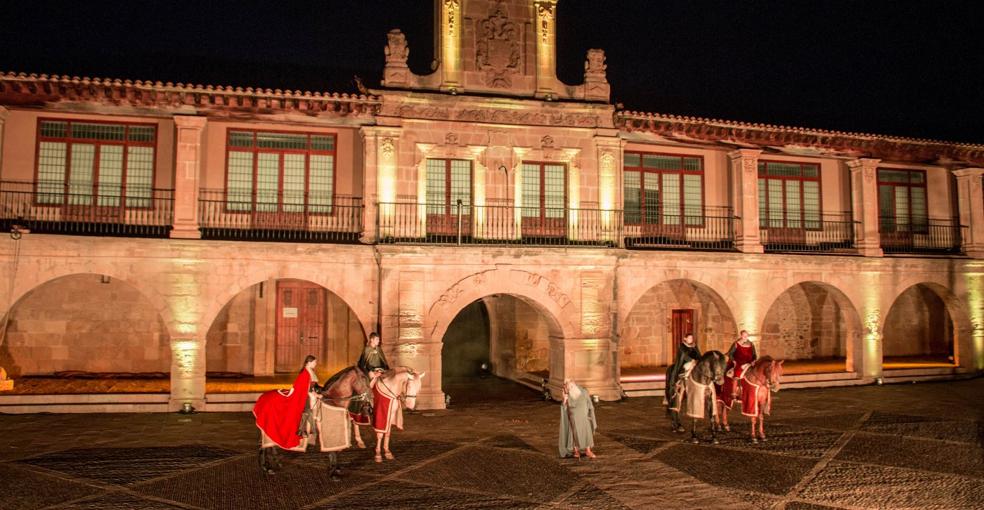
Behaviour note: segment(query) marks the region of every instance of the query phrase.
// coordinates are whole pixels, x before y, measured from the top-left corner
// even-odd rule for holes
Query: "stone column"
[[[171,338],[171,351],[172,355],[169,409],[173,411],[180,410],[184,404],[188,403],[200,411],[205,410],[206,358],[205,342],[204,338]]]
[[[547,387],[554,399],[560,400],[562,396],[562,385],[565,378],[573,379],[591,393],[606,401],[618,400],[620,396],[618,385],[614,379],[613,354],[618,348],[608,337],[567,339],[550,337],[550,371]]]
[[[883,255],[880,243],[878,204],[877,169],[880,159],[862,158],[846,163],[851,171],[852,201],[852,212],[853,220],[857,226],[855,244],[860,254],[864,256],[879,257]]]
[[[4,177],[3,172],[4,163],[3,152],[4,143],[5,123],[7,118],[9,114],[9,110],[5,106],[0,106],[0,178]]]
[[[391,362],[394,366],[406,366],[426,374],[417,398],[417,405],[422,409],[441,409],[445,407],[444,394],[441,389],[442,369],[441,351],[443,346],[442,339],[428,339],[424,337],[423,320],[425,311],[424,294],[426,273],[422,271],[399,271],[398,303],[396,337],[393,342]]]
[[[176,136],[175,170],[174,181],[174,222],[170,237],[175,238],[196,239],[200,238],[199,221],[199,183],[204,155],[203,148],[206,118],[195,116],[175,116]]]
[[[957,179],[959,213],[963,250],[968,256],[976,258],[984,258],[984,192],[981,191],[984,184],[984,168],[967,168],[953,171]]]
[[[378,138],[375,128],[361,128],[360,132],[364,148],[362,193],[363,199],[363,231],[359,241],[368,244],[377,241],[377,226],[376,222],[378,202],[377,189],[377,148]]]
[[[463,10],[461,0],[443,0],[440,4],[440,17],[439,36],[440,46],[439,51],[441,56],[440,69],[442,76],[441,90],[459,92],[463,89],[461,76],[462,68],[462,37]]]
[[[740,251],[746,253],[763,253],[764,249],[761,243],[759,227],[758,178],[758,158],[762,151],[755,149],[739,149],[728,154],[731,164],[732,194],[732,205],[734,209],[734,213],[740,220],[737,224],[735,235],[736,248]]]
[[[534,0],[536,50],[536,97],[545,98],[552,98],[556,93],[553,86],[557,82],[556,65],[556,14],[557,0]]]

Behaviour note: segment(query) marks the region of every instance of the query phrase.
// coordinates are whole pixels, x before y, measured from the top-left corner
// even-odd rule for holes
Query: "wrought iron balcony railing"
[[[855,242],[857,230],[861,226],[853,220],[851,213],[827,213],[817,217],[794,222],[780,220],[760,219],[760,238],[766,252],[790,252],[849,254],[855,253]]]
[[[223,190],[201,190],[199,196],[199,221],[202,238],[209,239],[308,242],[334,242],[339,243],[356,242],[363,230],[363,202],[360,197],[301,194],[287,194],[267,196],[259,196],[250,192],[236,193]]]
[[[625,248],[634,249],[658,249],[730,251],[735,249],[735,218],[730,207],[706,207],[691,213],[671,215],[655,213],[645,214],[639,212],[625,213],[626,223],[623,228]]]
[[[377,234],[380,243],[427,244],[565,246],[617,246],[620,238],[621,212],[617,210],[525,207],[506,205],[429,204],[425,203],[400,202],[396,203],[380,203],[377,212]]]
[[[135,237],[167,237],[172,227],[173,219],[173,190],[144,187],[83,184],[66,184],[61,182],[0,181],[0,228],[7,231],[16,224],[35,233],[104,236]]]
[[[962,254],[962,227],[957,219],[931,219],[917,220],[911,223],[907,221],[903,222],[894,217],[881,217],[879,224],[882,251],[886,254]]]

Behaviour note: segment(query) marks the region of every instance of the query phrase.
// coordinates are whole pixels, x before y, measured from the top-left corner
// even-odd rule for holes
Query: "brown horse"
[[[783,360],[775,360],[769,356],[764,356],[753,362],[739,383],[742,387],[741,403],[743,415],[750,417],[751,421],[751,441],[757,444],[759,440],[766,441],[764,430],[764,418],[771,413],[771,393],[779,391],[783,368]],[[756,434],[756,424],[759,426]]]

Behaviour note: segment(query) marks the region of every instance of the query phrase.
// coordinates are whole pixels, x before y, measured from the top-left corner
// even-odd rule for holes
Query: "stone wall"
[[[64,371],[144,373],[169,373],[171,364],[170,350],[166,328],[157,311],[140,292],[126,282],[93,274],[78,274],[60,278],[41,285],[24,296],[16,305],[10,319],[5,341],[0,350],[0,363],[13,376],[47,374]]]
[[[707,291],[690,282],[683,280],[676,280],[656,285],[644,294],[636,303],[623,326],[620,341],[620,363],[622,368],[632,368],[666,366],[671,362],[673,353],[672,338],[672,311],[676,309],[690,309],[694,311],[694,334],[702,351],[711,350],[725,350],[737,334],[733,318],[727,307]]]
[[[949,314],[943,301],[935,292],[923,285],[916,285],[902,293],[891,308],[887,317],[883,337],[884,344],[883,357],[901,356],[951,356],[953,352],[953,325]]]
[[[488,307],[492,333],[493,369],[496,375],[504,377],[517,377],[524,373],[549,371],[550,331],[548,322],[538,310],[523,300],[507,295],[485,298]]]
[[[833,294],[820,285],[809,283],[801,283],[789,289],[779,296],[766,315],[759,345],[760,355],[769,355],[775,358],[792,360],[822,358],[840,358],[846,356],[850,320]]]

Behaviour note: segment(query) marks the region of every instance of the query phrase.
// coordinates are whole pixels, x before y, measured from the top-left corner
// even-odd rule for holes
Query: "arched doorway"
[[[148,298],[130,283],[106,275],[94,274],[74,274],[56,278],[40,285],[26,294],[12,307],[0,353],[0,363],[13,377],[21,379],[15,387],[15,392],[38,393],[167,393],[169,389],[171,358],[169,333],[163,319]]]
[[[562,332],[556,320],[541,306],[528,298],[507,294],[494,294],[474,301],[462,308],[450,323],[442,340],[442,391],[456,403],[477,402],[498,398],[539,398],[546,382],[550,379],[552,341],[562,339]]]
[[[888,312],[883,332],[883,368],[887,370],[904,368],[953,366],[957,363],[955,350],[957,331],[951,312],[945,299],[946,291],[933,284],[920,283],[910,287],[897,297]]]
[[[283,278],[259,282],[239,292],[219,311],[206,334],[207,393],[253,391],[291,381],[301,368],[304,358],[310,353],[318,358],[318,376],[323,380],[338,371],[357,362],[366,338],[366,333],[356,315],[344,300],[319,284],[304,280]]]
[[[862,331],[859,316],[848,298],[835,287],[819,282],[803,282],[791,286],[776,298],[766,314],[760,333],[759,354],[785,360],[784,369],[787,374],[854,372],[854,348],[859,344]]]
[[[693,333],[701,350],[725,350],[737,335],[737,327],[733,315],[724,300],[710,287],[692,280],[678,279],[662,282],[650,288],[633,306],[623,325],[620,335],[618,356],[622,382],[657,380],[661,381],[667,365],[672,362],[676,347],[686,333]]]

